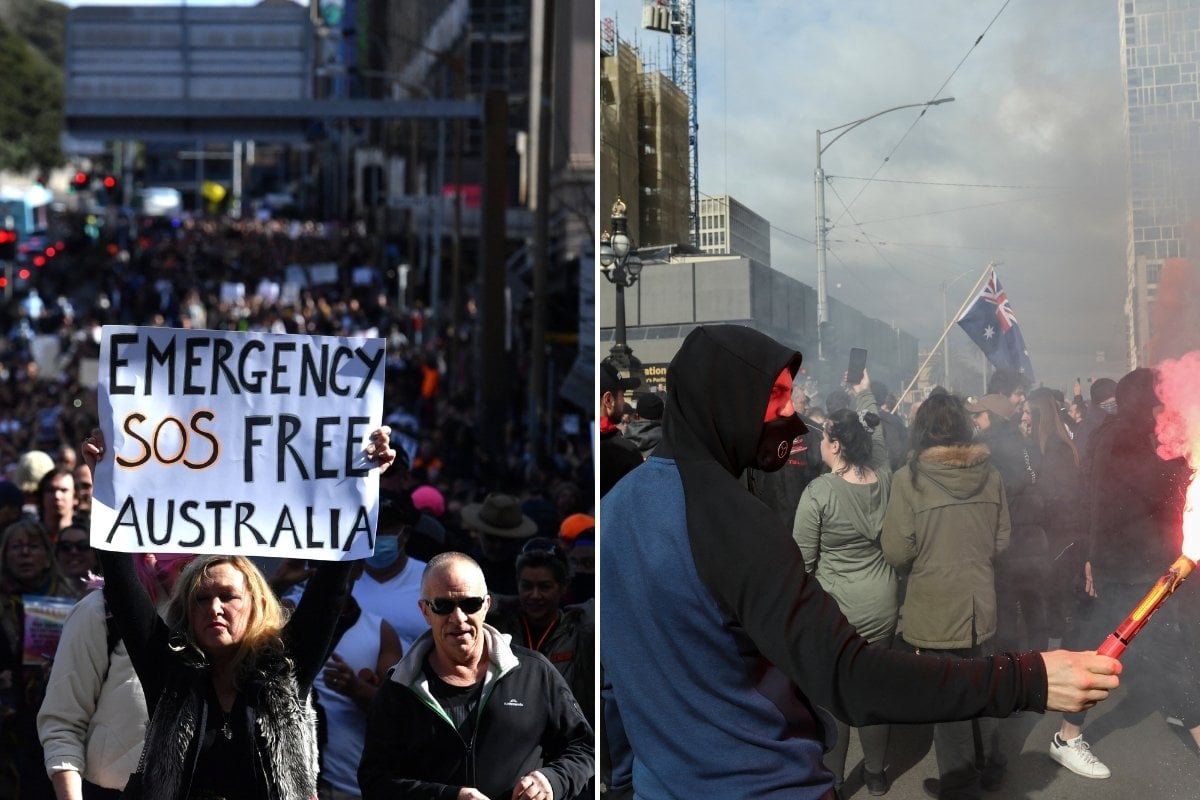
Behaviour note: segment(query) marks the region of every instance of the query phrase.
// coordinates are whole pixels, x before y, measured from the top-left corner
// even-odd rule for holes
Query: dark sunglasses
[[[479,611],[484,603],[484,597],[469,597],[456,600],[445,598],[438,598],[431,600],[423,600],[426,606],[435,614],[442,616],[449,615],[455,608],[459,608],[467,615],[473,614]]]
[[[86,552],[90,550],[91,546],[89,542],[85,541],[71,542],[61,541],[56,544],[56,551],[65,553],[68,552]]]

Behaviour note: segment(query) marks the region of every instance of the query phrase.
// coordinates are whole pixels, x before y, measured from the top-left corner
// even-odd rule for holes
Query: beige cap
[[[53,459],[45,452],[38,450],[33,450],[25,453],[20,456],[14,476],[13,481],[23,492],[28,493],[36,492],[41,479],[55,467]]]
[[[967,400],[966,407],[971,414],[987,411],[1005,420],[1010,419],[1015,411],[1015,406],[1007,397],[997,394],[987,394],[975,401]]]

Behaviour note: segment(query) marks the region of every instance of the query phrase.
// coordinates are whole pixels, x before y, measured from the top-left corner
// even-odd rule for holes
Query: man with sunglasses
[[[593,772],[593,733],[564,679],[542,654],[506,642],[505,637],[484,621],[491,603],[482,571],[473,558],[451,551],[432,558],[424,570],[419,607],[431,630],[417,639],[377,693],[368,716],[366,742],[358,775],[363,800],[382,800],[398,796],[453,797],[462,800],[564,800],[577,796]]]

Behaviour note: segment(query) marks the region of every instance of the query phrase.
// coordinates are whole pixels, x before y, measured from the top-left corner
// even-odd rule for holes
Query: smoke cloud
[[[1156,386],[1156,392],[1164,407],[1157,419],[1156,432],[1158,443],[1158,455],[1165,460],[1181,457],[1185,458],[1193,470],[1200,468],[1200,351],[1191,351],[1176,359],[1167,359],[1157,366],[1158,378]]]

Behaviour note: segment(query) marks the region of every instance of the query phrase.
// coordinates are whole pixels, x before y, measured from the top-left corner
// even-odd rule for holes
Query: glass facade
[[[1147,346],[1153,334],[1150,314],[1161,268],[1168,259],[1187,257],[1187,232],[1200,215],[1200,5],[1200,0],[1120,0],[1121,63],[1126,97],[1129,165],[1128,250],[1128,294],[1126,308],[1129,337],[1129,360],[1134,366],[1147,363]]]

